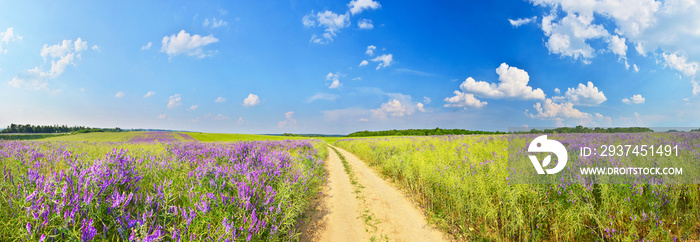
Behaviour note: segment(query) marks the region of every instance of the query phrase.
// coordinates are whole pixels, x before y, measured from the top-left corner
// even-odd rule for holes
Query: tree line
[[[594,128],[584,127],[580,125],[575,127],[563,127],[552,129],[546,129],[542,130],[532,129],[528,132],[517,132],[520,133],[543,134],[569,133],[636,133],[655,132],[651,129],[642,127],[616,127],[606,128],[596,127]]]
[[[109,128],[93,128],[81,126],[77,126],[55,125],[34,125],[26,124],[24,125],[11,123],[6,129],[0,130],[0,133],[77,133],[100,132],[119,132],[124,131],[118,127],[113,129]]]
[[[396,130],[374,131],[361,131],[352,133],[347,136],[350,137],[357,137],[380,136],[419,136],[442,135],[462,135],[485,134],[505,134],[505,132],[501,132],[497,131],[496,132],[486,131],[479,131],[460,129],[440,129],[439,127],[434,129],[416,129]]]

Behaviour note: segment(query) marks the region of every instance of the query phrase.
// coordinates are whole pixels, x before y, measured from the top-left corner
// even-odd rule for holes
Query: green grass
[[[56,137],[46,138],[38,141],[61,141],[84,142],[84,141],[91,142],[126,142],[138,135],[142,134],[147,132],[139,131],[132,131],[128,132],[97,132],[77,134],[68,135]]]
[[[31,140],[42,139],[52,137],[54,137],[63,136],[67,134],[0,134],[0,140]]]
[[[473,136],[402,137],[339,140],[335,145],[355,154],[384,176],[412,195],[416,202],[430,213],[431,221],[459,240],[526,241],[600,241],[604,240],[637,241],[652,239],[656,241],[693,240],[700,238],[700,205],[700,188],[699,184],[675,185],[621,184],[598,184],[592,185],[570,184],[510,184],[507,170],[508,140],[503,136],[479,135]],[[681,159],[697,160],[697,150],[692,157],[681,157]],[[690,147],[699,147],[696,140],[690,139]]]
[[[244,134],[213,133],[187,132],[181,132],[187,134],[199,141],[206,142],[213,142],[244,141],[272,140],[290,140],[309,139],[311,138],[305,137],[276,136],[270,135]]]

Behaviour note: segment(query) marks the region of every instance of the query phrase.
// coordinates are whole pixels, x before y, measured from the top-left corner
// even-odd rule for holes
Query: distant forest
[[[357,137],[380,136],[418,136],[441,135],[461,135],[484,134],[505,134],[505,132],[501,132],[497,131],[496,132],[484,131],[476,131],[460,129],[444,129],[436,128],[434,129],[416,129],[398,130],[376,131],[361,131],[352,133],[347,136],[350,137]]]
[[[12,123],[6,128],[0,131],[0,133],[77,133],[100,132],[120,132],[124,130],[117,128],[112,129],[96,128],[92,128],[80,126],[75,126],[69,127],[65,125],[52,125],[54,126],[35,125],[25,124],[27,125],[16,124]]]
[[[637,133],[654,132],[652,129],[640,127],[625,127],[603,128],[597,127],[592,129],[587,127],[579,126],[573,127],[562,127],[553,129],[549,129],[541,130],[533,129],[528,132],[516,132],[519,133],[544,134],[567,133]]]

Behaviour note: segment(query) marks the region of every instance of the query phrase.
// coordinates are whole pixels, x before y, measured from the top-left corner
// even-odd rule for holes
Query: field
[[[673,184],[647,185],[643,183],[621,184],[566,183],[556,184],[516,184],[509,180],[508,163],[509,139],[504,136],[442,136],[438,137],[383,138],[356,140],[341,140],[334,143],[358,156],[386,178],[392,180],[408,194],[414,194],[415,201],[430,213],[433,221],[456,238],[470,240],[571,240],[649,240],[660,241],[700,239],[700,186],[696,184],[679,185]],[[684,152],[680,159],[696,164],[700,157],[700,135],[692,134],[644,135],[636,138],[625,135],[601,134],[584,136],[566,135],[555,136],[569,147],[569,153],[576,153],[582,140],[612,141],[616,143],[632,140],[637,143],[649,141],[662,141],[679,145]],[[570,162],[574,164],[587,161],[575,160]]]
[[[314,138],[259,135],[161,132],[101,132],[53,137],[37,141],[0,141],[0,163],[3,167],[0,187],[0,239],[14,241],[84,241],[99,240],[146,241],[259,240],[268,241],[342,239],[352,233],[359,240],[414,238],[419,233],[426,238],[440,238],[442,233],[427,229],[421,232],[404,229],[427,223],[434,225],[447,234],[444,238],[460,240],[554,241],[585,240],[700,240],[700,187],[695,179],[679,184],[646,176],[620,185],[598,177],[594,180],[555,176],[556,184],[531,184],[517,176],[520,168],[512,165],[514,157],[525,158],[527,143],[534,135],[509,136],[499,135],[437,136],[348,138],[330,137]],[[572,155],[567,170],[587,165],[621,161],[596,155],[584,159],[577,155],[582,144],[660,143],[679,145],[681,155],[674,159],[635,158],[634,163],[652,165],[667,160],[686,167],[686,172],[696,177],[700,158],[700,135],[696,133],[675,133],[671,134],[563,134],[549,136],[562,142]],[[402,190],[393,192],[374,172]],[[325,220],[329,213],[336,224],[308,225]],[[420,207],[428,217],[426,223],[417,209],[409,214],[410,207]],[[337,146],[330,156],[327,143]],[[325,202],[337,210],[318,207]],[[401,193],[409,195],[410,200],[401,199]],[[341,224],[353,224],[356,228],[345,228]]]
[[[29,140],[42,139],[54,137],[59,137],[64,135],[66,134],[0,134],[0,140]]]
[[[97,133],[83,135],[110,143],[0,141],[0,159],[3,169],[0,188],[0,239],[8,241],[90,241],[94,240],[123,241],[282,240],[295,239],[298,235],[296,226],[308,203],[324,181],[323,161],[327,154],[324,143],[305,141],[267,141],[220,143],[180,142],[154,142],[156,134],[146,137],[139,137],[140,133]],[[120,142],[129,139],[138,141]]]

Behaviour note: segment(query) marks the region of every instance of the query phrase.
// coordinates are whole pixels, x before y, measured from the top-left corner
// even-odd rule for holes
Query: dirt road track
[[[329,156],[326,166],[328,170],[328,182],[316,204],[316,213],[311,216],[311,220],[302,230],[302,240],[307,241],[368,241],[373,237],[378,240],[401,241],[446,241],[447,237],[427,223],[423,213],[419,210],[397,189],[391,184],[376,175],[364,162],[345,150],[335,147],[346,159],[354,172],[358,183],[364,187],[358,198],[339,158],[333,150],[329,148]],[[362,215],[372,214],[376,229],[369,229]]]

